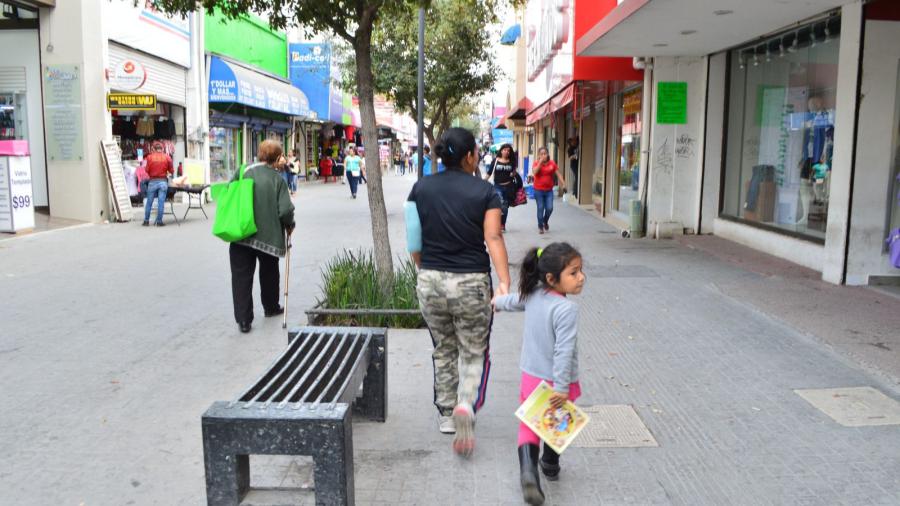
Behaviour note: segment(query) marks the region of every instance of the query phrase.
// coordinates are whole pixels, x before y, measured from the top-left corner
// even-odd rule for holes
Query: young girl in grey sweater
[[[567,243],[553,243],[543,248],[532,248],[523,259],[519,282],[519,293],[495,297],[494,302],[495,311],[525,311],[525,326],[520,365],[522,371],[519,401],[524,401],[543,380],[555,390],[550,402],[557,409],[568,400],[575,401],[581,394],[578,379],[577,338],[577,305],[566,296],[581,293],[585,279],[580,253]],[[520,463],[520,480],[525,501],[532,505],[541,505],[544,499],[537,470],[541,439],[527,426],[520,422],[518,438],[518,451]],[[560,470],[558,454],[545,444],[540,462],[541,471],[551,481],[557,480]]]

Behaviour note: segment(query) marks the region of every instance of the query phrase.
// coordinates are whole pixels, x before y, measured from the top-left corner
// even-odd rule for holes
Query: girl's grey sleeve
[[[521,301],[518,293],[514,293],[500,296],[496,298],[494,303],[496,311],[504,311],[508,312],[519,311],[524,311],[525,307],[525,303]]]
[[[574,382],[575,365],[577,344],[577,328],[578,306],[574,303],[558,305],[553,312],[553,326],[555,333],[555,338],[553,365],[553,373],[554,391],[561,393],[568,393],[570,384]]]

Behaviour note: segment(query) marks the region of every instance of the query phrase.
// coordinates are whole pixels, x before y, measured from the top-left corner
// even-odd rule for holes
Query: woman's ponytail
[[[526,254],[521,265],[521,270],[519,278],[519,294],[522,301],[526,300],[529,296],[537,287],[541,280],[541,276],[539,266],[538,248],[531,248]]]

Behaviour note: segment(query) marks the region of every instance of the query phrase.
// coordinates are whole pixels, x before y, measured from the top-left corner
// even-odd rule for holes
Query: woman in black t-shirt
[[[418,180],[409,195],[407,205],[408,248],[419,269],[417,280],[417,297],[434,344],[434,403],[440,413],[439,430],[443,433],[456,433],[452,449],[457,453],[468,457],[474,447],[474,414],[484,403],[490,368],[489,339],[493,313],[491,303],[492,296],[508,293],[510,280],[506,248],[501,231],[500,201],[490,184],[474,176],[479,160],[475,139],[469,131],[459,128],[450,128],[435,147],[435,155],[444,162],[446,170]],[[499,285],[492,294],[491,260],[497,270]],[[421,235],[409,232],[421,228]]]
[[[506,224],[510,205],[515,199],[516,193],[518,189],[518,180],[516,176],[516,161],[511,144],[503,144],[500,149],[497,157],[490,166],[487,171],[487,175],[484,180],[490,180],[493,176],[493,182],[495,191],[501,201],[501,228],[502,232],[506,232]]]

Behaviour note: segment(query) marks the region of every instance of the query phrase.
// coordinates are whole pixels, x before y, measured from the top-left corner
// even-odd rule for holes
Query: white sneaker
[[[459,404],[454,409],[453,414],[453,418],[456,431],[453,445],[453,449],[456,454],[464,457],[468,457],[473,453],[475,442],[474,430],[475,418],[474,411],[471,406],[464,404]]]
[[[455,423],[452,416],[439,416],[439,431],[444,434],[455,434],[456,430]]]

